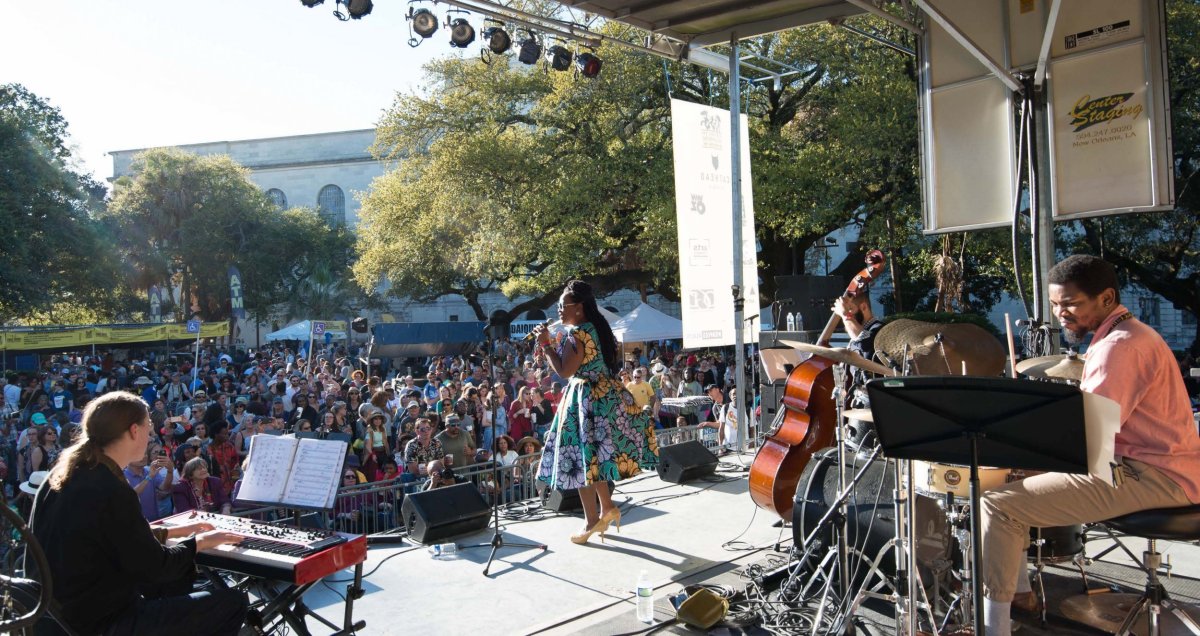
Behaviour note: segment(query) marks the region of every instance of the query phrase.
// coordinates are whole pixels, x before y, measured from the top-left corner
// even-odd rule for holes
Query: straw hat
[[[524,453],[523,449],[527,443],[534,443],[536,451],[540,451],[543,446],[542,442],[531,436],[525,436],[516,443],[515,449],[519,455]]]

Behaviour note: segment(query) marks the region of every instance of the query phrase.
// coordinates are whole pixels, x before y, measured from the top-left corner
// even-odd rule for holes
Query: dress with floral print
[[[643,469],[654,469],[658,463],[658,448],[652,417],[636,405],[630,392],[610,375],[601,354],[595,329],[590,322],[568,329],[567,335],[558,346],[559,355],[573,347],[583,349],[583,360],[565,388],[556,414],[547,433],[538,478],[553,488],[573,489],[603,480],[620,480],[637,474]]]

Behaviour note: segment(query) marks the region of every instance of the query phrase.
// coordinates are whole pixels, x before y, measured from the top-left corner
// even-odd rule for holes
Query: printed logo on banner
[[[709,240],[705,239],[689,239],[689,255],[688,264],[691,266],[701,266],[706,267],[711,266],[711,248]]]
[[[692,194],[691,197],[691,211],[696,213],[702,215],[706,212],[706,207],[703,199],[703,195]]]
[[[715,304],[715,294],[713,289],[696,289],[689,291],[688,295],[689,303],[689,308],[702,310],[707,309],[711,309]]]
[[[1093,126],[1108,123],[1127,116],[1135,120],[1143,111],[1143,106],[1138,103],[1127,103],[1134,94],[1130,93],[1120,93],[1094,99],[1089,95],[1083,95],[1076,102],[1069,115],[1071,119],[1070,125],[1075,126],[1073,132],[1077,133]]]
[[[717,114],[706,111],[701,113],[700,121],[701,139],[704,148],[721,152],[725,149],[724,138],[721,132],[721,117]]]

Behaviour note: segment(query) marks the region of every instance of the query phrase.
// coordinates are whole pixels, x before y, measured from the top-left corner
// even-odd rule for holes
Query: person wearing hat
[[[180,633],[184,625],[189,633],[238,634],[249,606],[243,591],[222,589],[157,598],[143,598],[141,589],[190,582],[195,572],[195,552],[241,541],[240,536],[216,530],[207,522],[152,529],[143,517],[138,498],[123,476],[122,468],[144,456],[151,429],[147,406],[139,397],[123,392],[110,392],[90,402],[84,410],[82,441],[64,451],[60,460],[36,490],[29,530],[44,548],[59,619],[75,633]],[[167,539],[175,539],[174,545],[166,546]]]
[[[445,429],[437,434],[435,438],[441,445],[445,455],[452,457],[451,464],[457,462],[461,465],[465,465],[466,459],[473,456],[475,451],[473,436],[463,430],[461,424],[461,418],[456,414],[450,413],[445,416]]]

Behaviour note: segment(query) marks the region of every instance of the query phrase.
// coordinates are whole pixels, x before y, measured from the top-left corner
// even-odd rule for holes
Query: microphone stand
[[[487,577],[498,550],[505,547],[522,548],[537,548],[545,551],[549,547],[545,544],[506,542],[500,529],[499,512],[502,492],[499,475],[499,463],[494,453],[496,437],[495,430],[497,409],[502,408],[502,402],[497,401],[492,404],[491,422],[493,433],[493,449],[489,449],[492,465],[492,486],[493,490],[492,505],[492,516],[493,536],[488,543],[475,544],[463,546],[463,550],[476,548],[491,547],[491,551],[482,573]],[[486,350],[489,356],[487,372],[489,382],[493,389],[496,383],[495,368],[495,355],[496,349],[495,326],[489,321],[485,326],[484,331],[487,342]],[[496,399],[493,393],[491,399]]]

